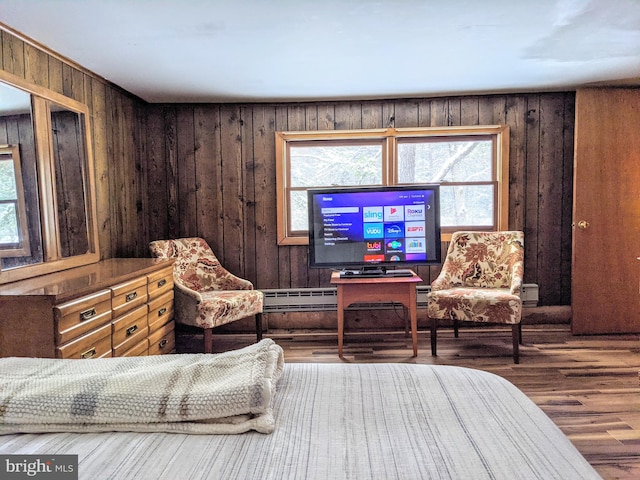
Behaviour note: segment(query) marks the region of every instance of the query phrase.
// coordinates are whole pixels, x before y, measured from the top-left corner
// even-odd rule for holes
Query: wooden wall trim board
[[[235,273],[254,282],[260,288],[289,288],[327,286],[330,274],[325,270],[308,270],[305,246],[278,246],[276,240],[275,151],[275,131],[306,131],[344,129],[505,124],[510,127],[509,227],[525,230],[525,281],[539,285],[540,305],[569,305],[571,298],[571,217],[573,158],[574,92],[353,101],[267,104],[148,104],[77,65],[0,28],[1,69],[87,104],[91,115],[96,172],[98,232],[101,258],[148,256],[148,242],[156,239],[199,234],[211,244],[223,263]],[[427,283],[436,278],[438,267],[420,267],[417,272]]]

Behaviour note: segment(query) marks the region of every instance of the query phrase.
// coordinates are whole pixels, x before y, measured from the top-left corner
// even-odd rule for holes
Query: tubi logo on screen
[[[382,251],[382,248],[383,244],[381,240],[377,240],[373,241],[367,241],[365,245],[366,247],[367,252],[378,252]]]

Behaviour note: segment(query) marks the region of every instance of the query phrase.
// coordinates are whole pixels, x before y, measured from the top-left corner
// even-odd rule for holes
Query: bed
[[[520,479],[596,479],[600,477],[544,412],[511,383],[491,373],[461,367],[403,364],[335,364],[287,363],[283,368],[272,403],[275,427],[271,433],[250,432],[228,435],[122,432],[84,433],[25,433],[0,436],[0,454],[78,455],[80,479],[303,479]]]

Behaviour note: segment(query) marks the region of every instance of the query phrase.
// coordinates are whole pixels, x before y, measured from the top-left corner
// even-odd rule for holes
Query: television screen
[[[308,191],[309,231],[309,266],[313,268],[332,268],[372,270],[376,267],[384,273],[391,267],[406,265],[441,264],[439,185],[408,186],[364,187],[312,189]]]

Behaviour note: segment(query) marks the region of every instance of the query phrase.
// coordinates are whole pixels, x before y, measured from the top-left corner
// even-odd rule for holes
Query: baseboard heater
[[[277,313],[311,311],[337,311],[337,291],[335,287],[327,288],[271,289],[261,290],[264,294],[264,313]],[[524,284],[522,293],[523,307],[535,307],[538,303],[538,284]],[[397,306],[392,303],[375,303],[371,304],[359,303],[348,308],[351,309],[391,309]],[[426,308],[427,294],[430,290],[430,285],[417,286],[417,308]]]

